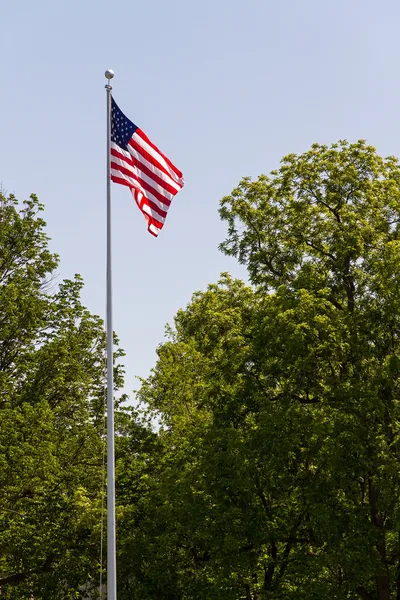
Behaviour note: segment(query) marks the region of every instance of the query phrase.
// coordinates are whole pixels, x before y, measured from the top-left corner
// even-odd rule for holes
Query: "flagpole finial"
[[[111,80],[114,76],[114,71],[110,69],[108,69],[105,71],[105,75],[106,79]]]

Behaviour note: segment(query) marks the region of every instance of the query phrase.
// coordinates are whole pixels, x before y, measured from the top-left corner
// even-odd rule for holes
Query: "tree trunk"
[[[377,596],[378,600],[390,600],[390,584],[388,575],[389,574],[385,573],[376,577],[376,582]]]
[[[251,594],[250,586],[247,584],[245,584],[246,600],[253,600]]]

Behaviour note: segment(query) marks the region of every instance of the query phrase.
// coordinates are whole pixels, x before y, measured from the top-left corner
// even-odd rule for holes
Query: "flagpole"
[[[107,348],[107,600],[117,600],[116,561],[116,539],[115,516],[115,460],[114,437],[114,394],[113,371],[113,336],[112,313],[112,263],[111,240],[111,156],[110,152],[111,140],[111,107],[112,87],[109,82],[114,76],[113,70],[106,70],[105,75],[107,82],[105,87],[107,95],[107,271],[106,304]]]

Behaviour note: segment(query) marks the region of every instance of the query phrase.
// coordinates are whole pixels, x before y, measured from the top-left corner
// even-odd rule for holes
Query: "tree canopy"
[[[83,283],[80,277],[60,282],[56,278],[58,257],[50,252],[44,222],[40,215],[42,208],[35,195],[19,206],[15,198],[2,196],[0,207],[0,586],[2,598],[9,600],[32,597],[38,599],[71,598],[81,589],[98,585],[104,403],[104,328],[101,320],[82,306],[79,296]],[[116,368],[116,386],[121,386],[121,371]]]
[[[229,228],[221,249],[248,267],[250,287],[225,275],[204,293],[196,293],[186,309],[178,312],[168,340],[158,348],[158,364],[140,390],[140,398],[161,420],[155,462],[144,464],[141,481],[151,478],[142,497],[124,501],[137,508],[123,547],[131,549],[120,560],[131,573],[126,597],[230,599],[380,599],[400,597],[399,445],[400,219],[400,165],[394,157],[383,159],[363,141],[352,144],[343,141],[330,147],[315,145],[303,155],[285,157],[279,170],[253,181],[247,178],[221,203],[220,215]]]
[[[304,154],[286,156],[277,170],[254,181],[245,177],[231,194],[221,200],[220,214],[228,229],[220,249],[248,268],[248,284],[224,274],[204,291],[195,292],[188,306],[178,312],[158,352],[156,365],[138,392],[139,409],[117,412],[116,464],[119,600],[392,600],[400,595],[400,165],[396,157],[382,158],[364,140],[353,144],[343,141],[331,146],[314,145]],[[19,212],[13,197],[3,203],[0,232],[0,584],[5,600],[22,599],[32,593],[36,599],[85,597],[98,574],[99,513],[104,381],[104,337],[102,321],[83,308],[80,298],[81,278],[51,286],[58,259],[49,252],[37,201],[33,196]],[[117,386],[122,374],[116,366]]]

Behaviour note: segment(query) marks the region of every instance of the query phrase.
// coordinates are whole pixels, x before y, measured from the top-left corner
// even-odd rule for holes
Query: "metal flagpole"
[[[107,600],[117,600],[116,563],[116,539],[115,516],[115,461],[114,438],[114,400],[113,367],[113,336],[112,313],[112,263],[111,240],[111,157],[110,153],[111,137],[111,103],[112,87],[109,82],[114,76],[113,70],[107,70],[104,75],[108,81],[105,87],[107,94],[107,286],[106,315],[107,337]]]

